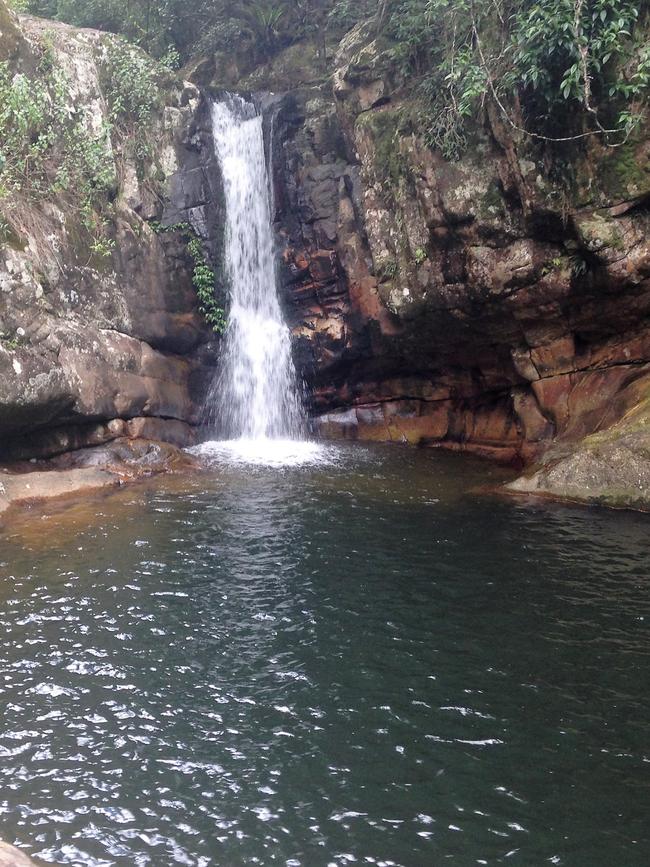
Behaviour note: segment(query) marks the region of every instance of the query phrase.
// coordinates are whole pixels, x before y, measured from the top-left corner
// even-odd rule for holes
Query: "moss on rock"
[[[606,430],[590,435],[572,448],[547,454],[543,465],[530,475],[523,476],[505,487],[508,491],[519,494],[532,494],[581,503],[650,511],[650,396],[641,399],[618,423]]]
[[[400,145],[401,139],[407,132],[405,114],[402,108],[371,111],[361,114],[357,122],[358,129],[362,132],[368,134],[374,149],[374,165],[377,176],[381,181],[395,188],[399,186],[401,179],[410,179],[412,175],[412,167],[409,161],[402,152]]]
[[[620,147],[612,150],[601,164],[599,175],[600,182],[605,193],[614,201],[640,197],[650,193],[650,150],[646,143],[628,142]]]

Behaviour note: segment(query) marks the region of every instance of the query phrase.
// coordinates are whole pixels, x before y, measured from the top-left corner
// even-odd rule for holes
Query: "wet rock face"
[[[225,205],[221,172],[214,146],[210,99],[203,94],[191,107],[192,111],[186,118],[186,125],[177,141],[177,165],[169,180],[168,199],[164,204],[162,219],[163,226],[170,227],[180,224],[188,224],[202,241],[212,263],[218,264],[222,260],[223,237],[225,222]]]
[[[201,209],[210,193],[201,183],[188,184],[193,162],[207,161],[197,127],[201,117],[199,91],[187,83],[166,94],[166,103],[155,114],[150,132],[155,152],[151,163],[157,177],[142,176],[130,153],[111,151],[119,180],[108,235],[114,246],[109,257],[94,255],[79,229],[75,206],[65,195],[48,202],[21,203],[24,231],[0,246],[0,454],[25,453],[33,442],[37,452],[47,442],[83,443],[88,426],[138,418],[176,421],[189,432],[200,419],[205,392],[213,373],[217,343],[199,313],[191,278],[191,262],[181,233],[158,231],[155,224],[170,215],[174,222],[191,222],[199,232],[208,221]],[[70,99],[77,105],[107,115],[100,65],[108,36],[51,23],[56,30],[55,48],[58,60],[69,70],[81,70],[77,79],[69,72]],[[23,68],[48,22],[9,17],[21,39],[21,52],[7,55],[16,68]],[[211,225],[202,234],[217,237]],[[173,194],[165,207],[165,189]]]
[[[404,90],[366,25],[360,25],[343,40],[334,65],[333,94],[325,88],[295,92],[282,135],[284,146],[276,158],[277,224],[284,251],[283,284],[300,367],[311,388],[316,426],[325,435],[463,447],[508,461],[531,461],[554,440],[573,442],[613,424],[650,390],[650,181],[647,170],[648,147],[642,139],[618,156],[595,145],[574,160],[576,183],[571,199],[550,181],[545,156],[526,141],[514,141],[498,116],[489,117],[459,161],[450,161],[423,145],[408,125]]]
[[[369,247],[366,240],[359,167],[349,155],[333,99],[324,88],[294,91],[284,101],[277,116],[273,157],[275,201],[275,223],[281,251],[280,283],[287,317],[294,334],[296,361],[312,395],[314,412],[329,405],[326,395],[348,386],[356,377],[355,366],[373,362],[373,335],[375,331],[391,333],[393,317],[379,300]],[[341,403],[349,402],[344,394]]]

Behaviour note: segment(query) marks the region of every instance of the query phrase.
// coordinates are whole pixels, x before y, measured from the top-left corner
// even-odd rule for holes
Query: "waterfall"
[[[210,414],[220,435],[227,440],[259,441],[300,439],[303,428],[303,411],[295,368],[292,360],[290,333],[282,315],[277,293],[269,177],[265,155],[262,120],[254,105],[237,96],[230,96],[212,106],[212,122],[215,150],[222,171],[226,206],[225,265],[231,300],[220,371],[212,390]]]

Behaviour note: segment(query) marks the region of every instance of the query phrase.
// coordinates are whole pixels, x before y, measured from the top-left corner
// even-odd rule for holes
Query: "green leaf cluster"
[[[128,144],[141,168],[151,156],[151,122],[154,112],[161,102],[160,84],[167,70],[136,46],[121,38],[113,40],[108,44],[102,68],[102,88],[109,106],[109,119],[112,129]]]
[[[199,300],[199,308],[205,320],[217,334],[224,334],[227,324],[224,309],[220,306],[215,297],[215,274],[206,261],[200,240],[194,235],[188,242],[187,248],[194,264],[192,279],[193,285]]]
[[[406,78],[417,79],[423,108],[420,119],[431,145],[441,148],[448,157],[455,157],[465,148],[468,118],[475,117],[488,100],[493,101],[512,126],[540,137],[558,141],[598,134],[609,145],[626,140],[645,115],[650,84],[650,47],[648,43],[648,0],[486,0],[485,4],[468,0],[387,0],[389,14],[384,16],[384,32],[392,40],[394,60]]]
[[[103,221],[97,213],[98,203],[107,202],[117,183],[110,141],[110,127],[106,123],[95,129],[84,111],[70,104],[68,78],[57,62],[48,36],[41,47],[41,56],[36,70],[30,75],[22,72],[14,73],[7,62],[0,62],[0,205],[5,213],[5,222],[10,221],[11,206],[17,197],[33,202],[66,194],[76,204],[81,221],[94,237],[103,229]]]

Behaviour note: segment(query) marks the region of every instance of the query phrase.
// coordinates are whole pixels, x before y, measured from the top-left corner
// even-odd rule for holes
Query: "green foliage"
[[[589,263],[582,253],[576,252],[570,256],[569,261],[573,278],[579,278],[585,276],[588,272],[590,267]]]
[[[393,42],[393,56],[405,76],[419,76],[423,107],[421,120],[430,144],[440,148],[451,159],[466,147],[466,120],[474,116],[488,98],[494,101],[510,125],[543,138],[562,140],[597,133],[609,144],[618,144],[629,136],[644,114],[650,85],[650,47],[644,35],[649,2],[630,0],[489,0],[480,4],[467,0],[392,0],[385,30]]]
[[[560,270],[566,265],[566,261],[563,257],[559,256],[546,261],[542,267],[541,272],[543,277],[555,272]]]
[[[353,27],[356,23],[369,17],[370,7],[368,3],[365,3],[360,0],[337,0],[328,13],[327,18],[327,25],[330,30],[336,32],[344,32]]]
[[[13,74],[6,62],[0,64],[0,200],[8,207],[16,196],[36,202],[48,197],[65,194],[77,202],[80,219],[96,243],[103,231],[103,221],[97,212],[98,206],[107,201],[116,184],[115,170],[111,152],[108,126],[93,130],[85,113],[69,104],[67,77],[56,61],[50,38],[45,37],[39,65],[32,77],[23,73]],[[5,213],[5,222],[10,218]]]
[[[416,265],[419,267],[421,265],[426,261],[427,257],[427,252],[422,248],[417,248],[414,255]]]
[[[7,62],[0,62],[0,197],[4,197],[11,191],[19,189],[25,184],[35,168],[42,168],[40,158],[49,145],[53,132],[47,121],[48,95],[47,87],[40,81],[31,82],[22,72],[13,76]]]
[[[190,58],[219,51],[242,51],[264,59],[284,47],[308,35],[321,35],[326,28],[328,11],[335,5],[346,5],[335,0],[127,0],[24,0],[33,14],[82,26],[95,28],[121,34],[159,58],[169,57],[170,45],[174,59],[183,62]],[[179,62],[174,62],[171,68],[178,68]],[[368,0],[361,0],[364,9]],[[354,5],[347,0],[348,9]]]
[[[174,45],[168,45],[166,50],[159,60],[160,66],[170,72],[173,72],[181,68],[182,63],[180,53]]]
[[[90,245],[91,256],[95,256],[101,259],[110,258],[115,247],[115,241],[109,238],[98,236],[93,239]]]
[[[10,351],[14,351],[19,348],[21,341],[19,336],[17,332],[12,336],[4,335],[6,334],[0,332],[0,340],[4,348]]]
[[[215,273],[206,260],[201,242],[191,227],[188,223],[180,223],[165,227],[156,221],[151,221],[150,226],[157,234],[169,232],[181,232],[187,243],[187,251],[193,262],[192,282],[199,301],[199,309],[205,320],[212,328],[215,333],[222,335],[225,331],[227,324],[225,310],[215,297],[216,285],[216,277]]]
[[[383,262],[379,267],[379,275],[381,280],[393,280],[397,275],[399,271],[399,267],[398,262],[394,259],[390,259]]]
[[[195,236],[188,241],[188,251],[194,263],[192,278],[193,284],[199,300],[199,308],[205,320],[217,334],[223,334],[227,325],[224,310],[217,302],[215,295],[215,272],[207,265],[200,240]]]
[[[243,25],[248,27],[253,38],[267,56],[273,54],[279,43],[281,34],[281,23],[287,12],[286,4],[259,0],[252,2],[235,3],[234,12]]]
[[[237,53],[249,60],[266,60],[282,49],[305,38],[312,38],[322,46],[328,38],[337,39],[358,21],[371,19],[377,7],[371,0],[13,0],[24,5],[34,14],[84,27],[91,27],[120,34],[161,60],[169,69],[176,69],[189,59],[218,52]]]
[[[118,191],[114,150],[131,152],[142,174],[151,155],[151,128],[154,112],[160,101],[160,80],[170,73],[138,48],[118,38],[104,45],[100,68],[102,89],[109,107],[108,119],[98,127],[86,108],[72,104],[70,83],[56,56],[52,34],[46,33],[42,43],[39,64],[32,74],[15,73],[6,62],[0,63],[0,205],[4,199],[4,220],[10,222],[20,211],[16,206],[17,197],[39,203],[44,198],[66,196],[70,204],[76,204],[79,221],[89,234],[88,247],[91,258],[104,259],[111,257],[114,245],[107,232],[111,200]],[[168,52],[167,62],[172,65],[179,60],[174,50]]]
[[[164,55],[170,43],[174,45],[174,40],[169,37],[169,17],[175,9],[182,13],[183,3],[179,0],[116,0],[27,0],[29,11],[34,14],[46,18],[63,21],[82,27],[90,27],[124,35],[128,39],[141,45],[159,57]],[[187,10],[186,15],[191,14],[191,10]]]
[[[110,42],[103,65],[103,89],[109,105],[109,116],[110,122],[115,131],[130,143],[137,160],[142,164],[151,154],[151,133],[150,124],[153,113],[160,101],[159,81],[162,73],[161,67],[141,50],[121,38]],[[167,53],[167,62],[174,62],[176,55]]]

